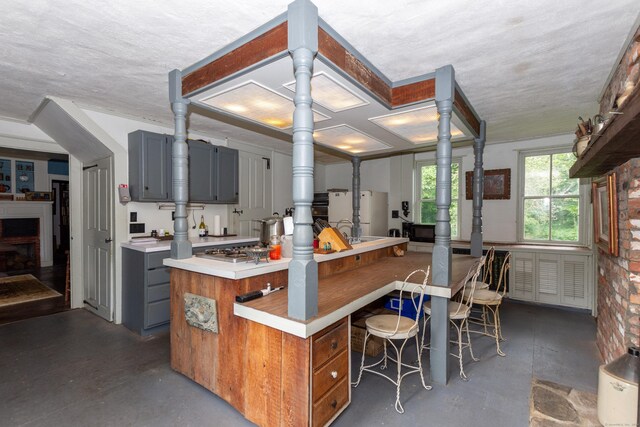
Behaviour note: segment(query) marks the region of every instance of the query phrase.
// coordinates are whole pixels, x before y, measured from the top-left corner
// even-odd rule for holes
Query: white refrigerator
[[[388,230],[388,197],[387,192],[360,191],[360,224],[362,231],[361,236],[387,236]],[[329,222],[333,227],[337,227],[339,220],[347,220],[352,221],[353,217],[352,198],[352,192],[331,192],[329,195],[329,203],[328,214]],[[340,231],[345,232],[350,236],[351,232],[350,224],[346,222],[342,222],[339,226]]]

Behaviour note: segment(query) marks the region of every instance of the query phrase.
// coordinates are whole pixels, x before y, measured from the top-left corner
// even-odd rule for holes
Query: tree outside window
[[[435,164],[431,163],[418,163],[418,173],[417,175],[419,183],[418,192],[418,213],[419,223],[424,224],[435,224],[436,220],[436,174],[437,168]],[[451,237],[458,237],[458,217],[459,195],[459,163],[451,163],[451,177],[452,187],[450,212],[451,222]]]
[[[524,156],[523,234],[524,240],[570,242],[579,242],[579,208],[580,204],[579,185],[579,180],[569,178],[569,170],[576,158],[570,153],[543,154]]]

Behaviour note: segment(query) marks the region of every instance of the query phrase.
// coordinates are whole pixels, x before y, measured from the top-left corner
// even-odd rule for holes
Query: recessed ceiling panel
[[[243,84],[204,98],[200,102],[242,117],[282,130],[292,127],[293,113],[295,107],[292,100],[253,81],[249,81]],[[318,123],[330,117],[314,111],[314,122]]]
[[[313,102],[318,104],[334,112],[338,112],[369,104],[369,103],[360,97],[323,72],[319,72],[314,75],[311,81]],[[288,89],[295,93],[295,82],[291,82],[284,85]]]
[[[438,129],[438,115],[436,107],[434,104],[428,106],[419,108],[372,118],[369,120],[381,127],[415,144],[422,144],[437,141]],[[463,136],[463,133],[452,121],[451,126],[451,132],[452,138]]]
[[[313,135],[316,142],[342,151],[351,154],[359,154],[372,152],[390,148],[390,146],[347,125],[340,125],[315,131]]]

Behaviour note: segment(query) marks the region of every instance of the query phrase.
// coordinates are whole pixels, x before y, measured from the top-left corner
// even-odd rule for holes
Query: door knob
[[[112,240],[111,238],[105,238],[105,243],[109,243],[113,241]]]

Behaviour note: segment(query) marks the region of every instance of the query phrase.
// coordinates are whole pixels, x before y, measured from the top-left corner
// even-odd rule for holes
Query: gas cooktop
[[[196,257],[221,261],[233,263],[254,261],[257,264],[263,260],[268,262],[268,258],[269,248],[255,247],[244,247],[242,248],[232,248],[220,249],[216,248],[212,249],[208,249],[203,252],[197,253],[195,255]]]
[[[197,253],[194,255],[197,257],[216,260],[234,263],[251,260],[251,258],[245,253],[240,249],[208,249],[203,252]]]

